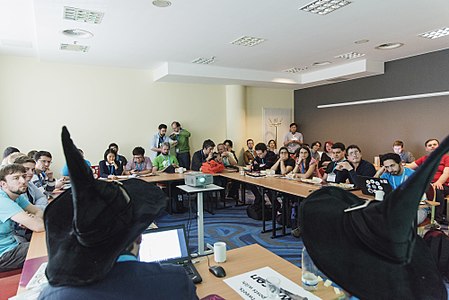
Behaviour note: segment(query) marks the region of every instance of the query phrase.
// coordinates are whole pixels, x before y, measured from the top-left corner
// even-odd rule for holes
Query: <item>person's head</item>
[[[164,142],[163,144],[162,142],[161,149],[161,154],[166,155],[168,155],[170,150],[170,143],[168,142]]]
[[[345,146],[343,143],[339,142],[338,142],[332,145],[332,160],[336,162],[339,161],[343,160],[345,157]]]
[[[104,154],[104,160],[110,164],[114,163],[116,159],[117,153],[112,149],[107,149]]]
[[[289,151],[288,151],[287,147],[284,147],[284,146],[279,149],[279,158],[284,159],[282,160],[288,159],[289,155]]]
[[[11,154],[16,152],[20,152],[18,148],[10,146],[6,148],[3,153],[3,159],[10,155]]]
[[[297,127],[298,127],[296,123],[291,123],[289,127],[290,127],[290,131],[291,133],[295,133],[297,131]]]
[[[355,163],[356,164],[360,163],[360,162],[362,158],[362,153],[360,149],[357,145],[351,145],[347,147],[346,151],[348,159],[351,163]]]
[[[209,155],[210,152],[213,152],[215,145],[215,144],[212,140],[208,139],[204,141],[202,147],[203,152],[205,155]]]
[[[160,136],[165,136],[167,129],[167,125],[165,124],[160,124],[158,127],[158,129]]]
[[[269,149],[272,150],[276,149],[277,148],[276,141],[272,139],[270,140],[269,140],[267,144]]]
[[[401,154],[403,151],[404,143],[402,141],[398,140],[393,143],[393,149],[394,153],[399,154]]]
[[[33,159],[34,159],[34,155],[39,151],[36,150],[31,150],[27,153],[27,157],[28,156]]]
[[[432,138],[434,139],[430,139],[425,142],[425,148],[426,152],[430,153],[434,151],[439,145],[439,141],[440,140]]]
[[[249,150],[252,150],[254,146],[254,141],[251,139],[247,139],[247,146]]]
[[[111,149],[115,151],[115,153],[118,153],[119,149],[118,145],[115,143],[111,143],[108,147],[108,149]]]
[[[36,170],[42,172],[44,172],[48,170],[51,164],[52,160],[52,156],[50,152],[46,151],[39,151],[34,154],[34,159],[36,162]]]
[[[221,143],[217,145],[217,152],[220,154],[224,153],[225,151],[226,153],[227,148],[225,144],[223,143]]]
[[[309,147],[302,145],[302,146],[298,148],[295,152],[295,156],[303,160],[310,160],[311,158],[311,152]]]
[[[143,147],[137,146],[139,147],[135,147],[132,152],[133,156],[133,161],[136,163],[142,163],[145,159],[144,157],[145,151]]]
[[[22,156],[17,157],[14,161],[15,164],[19,164],[23,166],[25,168],[26,174],[26,179],[27,183],[31,180],[34,174],[36,162],[31,158],[26,155],[22,155]]]
[[[321,142],[317,141],[313,142],[311,145],[311,149],[315,152],[319,151],[319,150],[321,147]]]
[[[177,121],[173,121],[171,124],[172,130],[175,132],[179,132],[181,129],[181,124],[178,122]]]
[[[332,149],[333,143],[332,141],[326,141],[324,145],[324,151],[328,153],[332,153]]]
[[[233,142],[231,140],[227,139],[222,143],[226,146],[227,151],[231,151],[233,147]]]
[[[380,156],[380,161],[381,165],[385,168],[385,172],[389,173],[393,175],[398,175],[402,173],[402,169],[403,169],[401,162],[401,157],[396,153],[388,153]]]
[[[256,143],[255,149],[256,155],[260,158],[265,158],[265,157],[267,153],[267,147],[265,143],[258,143],[257,145]]]
[[[19,164],[10,164],[0,168],[0,186],[2,190],[15,200],[18,196],[26,192],[27,188],[26,171],[25,167]]]
[[[2,160],[1,165],[2,166],[14,163],[15,159],[21,156],[23,156],[26,154],[18,152],[13,152]]]

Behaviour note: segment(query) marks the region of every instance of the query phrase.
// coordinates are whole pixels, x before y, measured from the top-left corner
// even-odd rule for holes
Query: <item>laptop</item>
[[[374,195],[375,191],[379,190],[384,191],[386,197],[392,190],[392,188],[387,179],[371,177],[363,176],[358,176],[357,179],[357,187],[361,189],[363,194],[370,195]]]
[[[161,264],[169,264],[182,266],[194,283],[199,283],[203,280],[191,261],[189,253],[184,225],[179,225],[177,226],[172,226],[146,230],[142,235],[142,240],[139,253],[140,261],[147,262],[158,262]]]

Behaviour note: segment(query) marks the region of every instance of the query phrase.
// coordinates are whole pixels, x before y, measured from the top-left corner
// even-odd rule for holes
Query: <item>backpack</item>
[[[256,220],[263,220],[267,221],[272,219],[272,211],[270,207],[265,206],[264,211],[265,215],[263,219],[262,212],[262,206],[259,204],[252,204],[247,207],[247,214],[249,218]]]
[[[429,247],[431,253],[434,258],[437,265],[438,269],[443,276],[447,279],[449,279],[449,236],[445,234],[442,230],[436,229],[431,229],[425,234],[423,238],[426,243]]]

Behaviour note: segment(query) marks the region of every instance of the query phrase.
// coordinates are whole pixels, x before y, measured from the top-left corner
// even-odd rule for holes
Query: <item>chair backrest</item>
[[[91,168],[95,178],[99,178],[100,176],[100,172],[99,165],[93,165],[95,166],[91,166]]]

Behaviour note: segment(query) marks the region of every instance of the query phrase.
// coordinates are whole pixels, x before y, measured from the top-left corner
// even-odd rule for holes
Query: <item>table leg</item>
[[[168,211],[170,215],[173,214],[172,201],[173,203],[172,194],[172,182],[170,181],[167,182],[168,194],[169,200],[168,207]]]
[[[203,194],[204,193],[200,192],[197,195],[197,214],[198,240],[198,255],[204,255],[204,233],[203,212]]]

